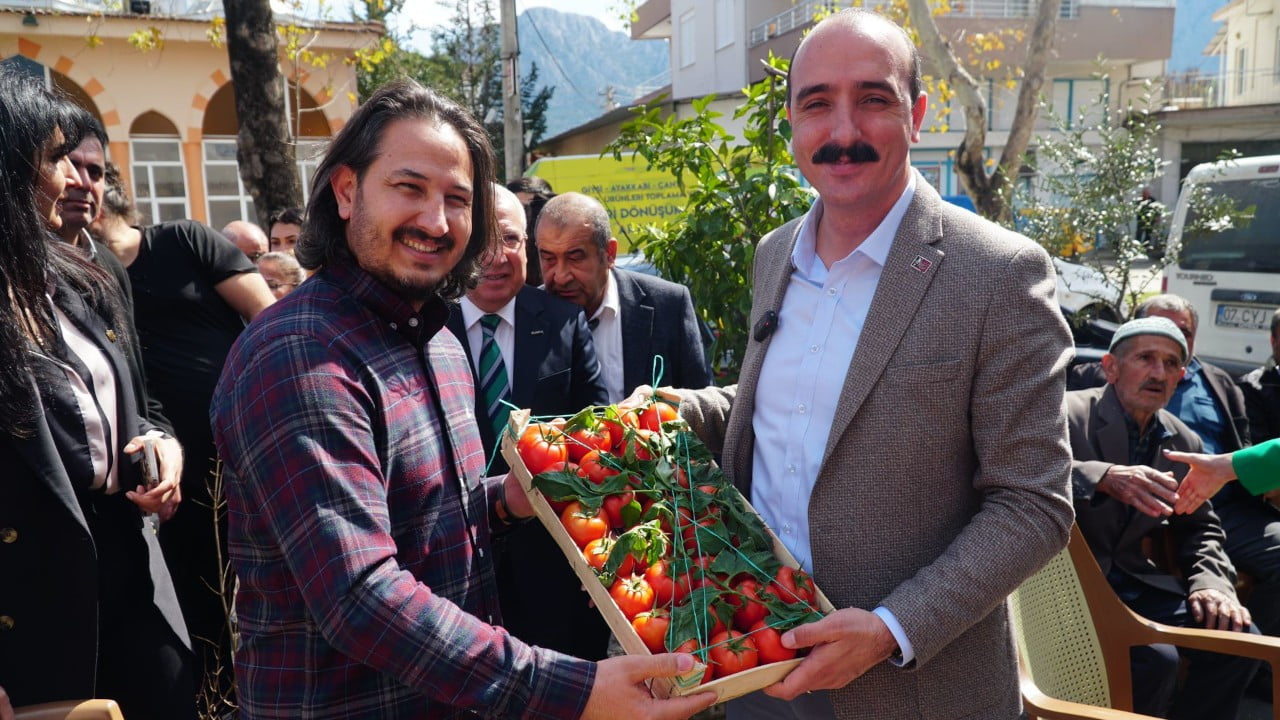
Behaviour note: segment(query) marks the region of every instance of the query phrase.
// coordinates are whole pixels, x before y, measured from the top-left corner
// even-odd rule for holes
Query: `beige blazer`
[[[855,354],[840,389],[839,405],[809,506],[815,580],[837,607],[889,608],[902,624],[917,657],[909,669],[882,664],[831,696],[838,718],[1015,718],[1020,710],[1015,657],[1004,599],[1010,592],[1066,544],[1073,515],[1068,486],[1071,460],[1062,405],[1065,369],[1072,352],[1070,334],[1056,303],[1054,270],[1046,253],[1031,241],[946,202],[917,174],[915,194],[892,245]],[[748,343],[738,386],[684,392],[681,413],[714,451],[721,452],[727,474],[749,498],[754,440],[751,423],[757,381],[770,339]],[[770,233],[759,244],[755,263],[752,326],[768,311],[779,312],[792,269],[790,258],[800,221],[795,220]]]

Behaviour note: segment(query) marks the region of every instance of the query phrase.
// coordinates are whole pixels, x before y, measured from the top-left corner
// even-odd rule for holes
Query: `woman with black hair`
[[[94,697],[115,699],[129,718],[195,718],[194,685],[187,634],[157,542],[153,514],[171,514],[177,502],[176,468],[181,451],[177,443],[140,416],[125,359],[130,341],[111,278],[68,245],[50,240],[47,229],[60,226],[57,202],[76,180],[66,156],[81,140],[60,115],[60,101],[38,83],[13,71],[0,70],[0,683],[13,706]],[[137,458],[154,456],[146,476]]]

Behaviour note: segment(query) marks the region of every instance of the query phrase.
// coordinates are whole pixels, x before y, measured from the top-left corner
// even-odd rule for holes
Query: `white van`
[[[1248,158],[1198,165],[1188,175],[1177,204],[1169,236],[1169,251],[1177,251],[1165,272],[1165,289],[1190,301],[1199,314],[1195,354],[1238,375],[1264,363],[1271,354],[1269,331],[1270,318],[1280,305],[1280,155]],[[1188,203],[1192,186],[1206,186],[1213,195],[1225,194],[1233,199],[1236,209],[1253,215],[1252,219],[1238,222],[1230,229],[1186,234]]]

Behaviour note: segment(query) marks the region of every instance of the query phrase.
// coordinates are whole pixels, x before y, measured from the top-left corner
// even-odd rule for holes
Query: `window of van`
[[[1182,269],[1215,271],[1280,273],[1280,204],[1275,201],[1280,188],[1280,178],[1271,178],[1211,182],[1204,185],[1212,197],[1227,196],[1231,198],[1236,209],[1245,215],[1244,219],[1238,218],[1231,229],[1183,235],[1178,264]],[[1185,227],[1196,227],[1202,224],[1189,207]]]

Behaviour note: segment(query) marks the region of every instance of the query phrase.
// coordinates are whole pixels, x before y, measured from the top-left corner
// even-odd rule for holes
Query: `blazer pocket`
[[[546,373],[540,375],[537,382],[540,389],[554,389],[558,391],[567,391],[571,372],[571,368],[564,368]]]
[[[885,375],[887,381],[896,384],[906,384],[917,385],[927,383],[942,383],[952,380],[958,376],[962,365],[961,360],[950,360],[938,363],[917,364],[892,366],[887,369]]]

